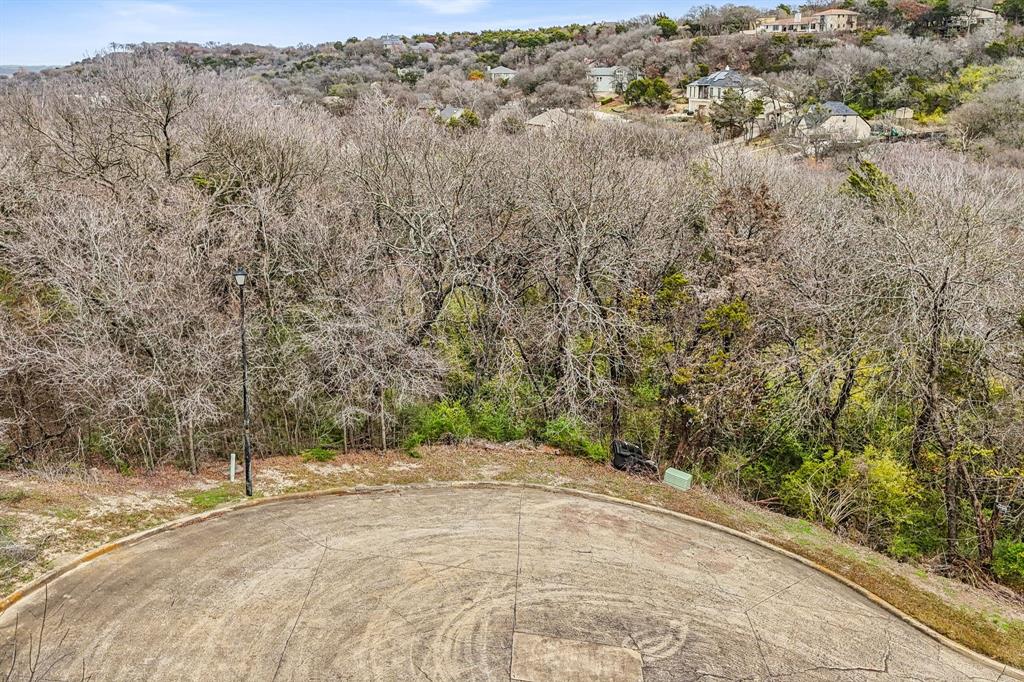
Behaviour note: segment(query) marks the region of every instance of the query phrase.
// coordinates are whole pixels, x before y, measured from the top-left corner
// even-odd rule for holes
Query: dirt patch
[[[360,467],[347,463],[336,464],[330,463],[306,462],[305,466],[309,471],[318,476],[324,477],[339,476],[337,475],[356,473],[360,471]]]

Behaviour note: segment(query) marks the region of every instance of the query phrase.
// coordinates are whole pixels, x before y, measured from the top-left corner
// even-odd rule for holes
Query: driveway
[[[927,679],[944,681],[1009,679],[936,642],[847,587],[790,558],[701,524],[613,502],[528,488],[480,487],[420,489],[284,501],[252,507],[157,535],[84,564],[0,614],[0,681],[16,648],[13,680],[198,680],[519,680],[524,682],[589,680],[864,680]]]

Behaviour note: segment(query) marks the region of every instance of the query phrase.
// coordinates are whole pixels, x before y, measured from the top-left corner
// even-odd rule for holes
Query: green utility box
[[[665,483],[679,490],[684,491],[690,489],[692,482],[692,475],[680,470],[672,468],[668,468],[665,473],[664,478]]]

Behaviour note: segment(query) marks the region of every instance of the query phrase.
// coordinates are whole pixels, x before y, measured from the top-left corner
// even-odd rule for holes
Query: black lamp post
[[[253,496],[252,469],[251,463],[252,459],[251,446],[249,432],[250,418],[249,409],[247,359],[245,317],[244,294],[248,272],[241,266],[234,272],[234,279],[239,289],[240,301],[241,331],[242,394],[243,400],[243,440],[245,491],[246,496]]]

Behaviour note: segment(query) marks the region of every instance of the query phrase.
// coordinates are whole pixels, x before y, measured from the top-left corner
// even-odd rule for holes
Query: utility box
[[[692,484],[692,475],[680,470],[672,468],[668,468],[665,473],[664,478],[664,482],[670,486],[682,491],[689,490]]]

